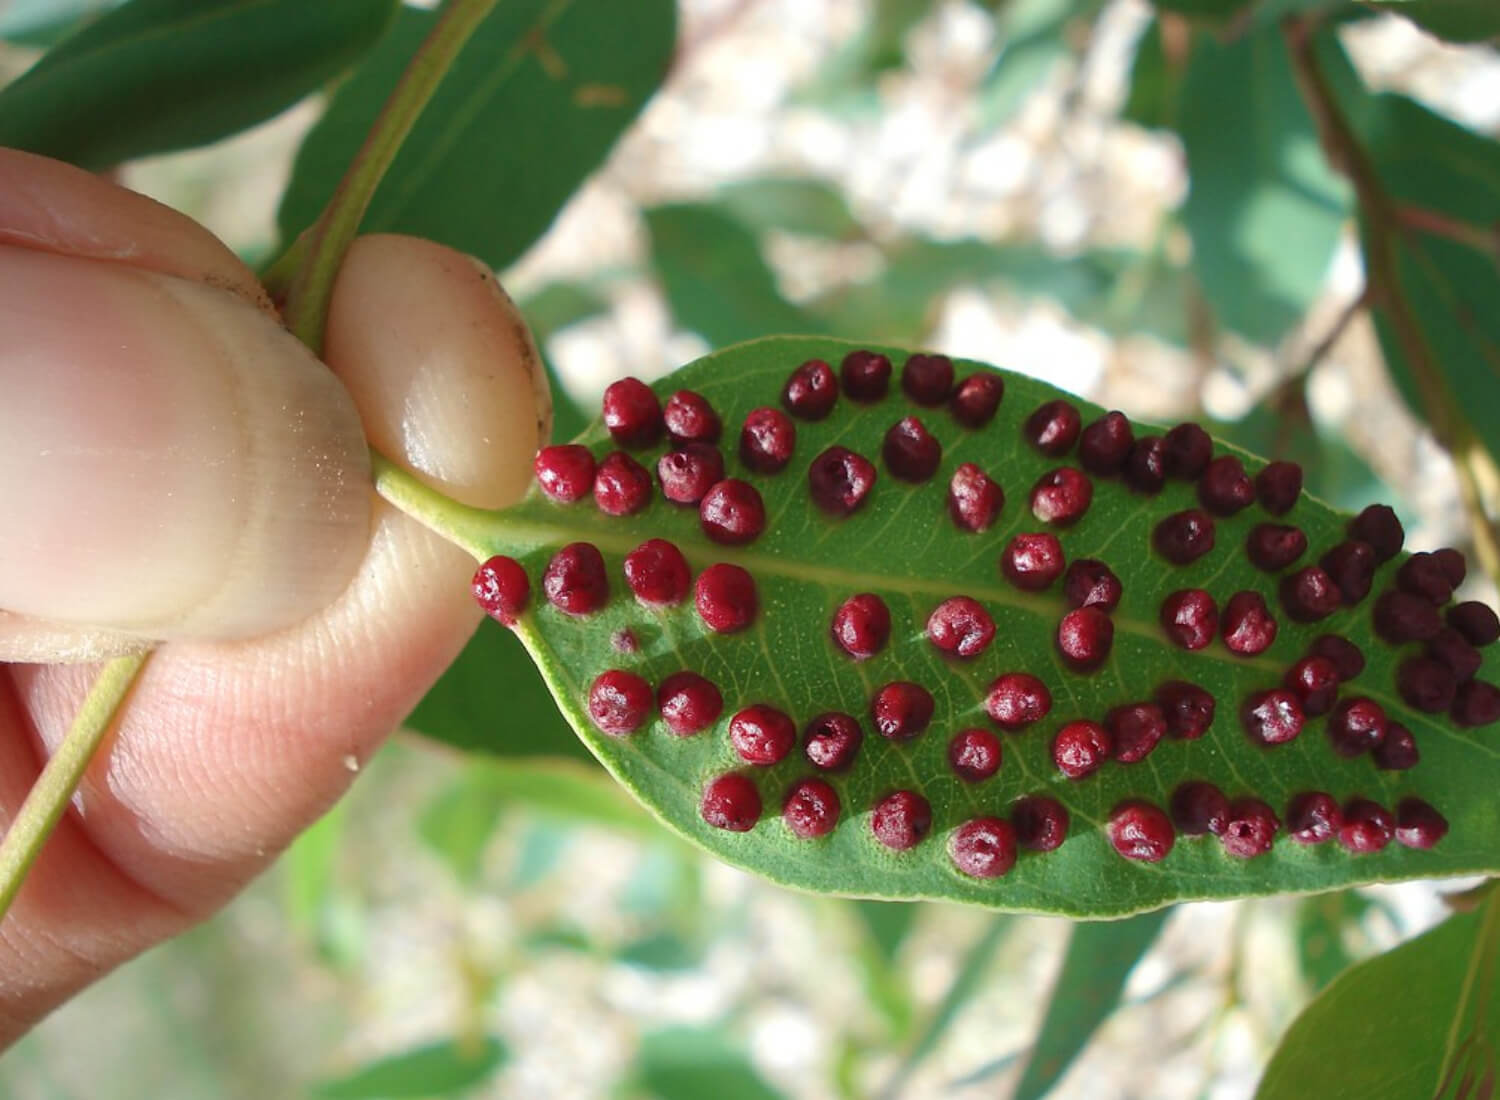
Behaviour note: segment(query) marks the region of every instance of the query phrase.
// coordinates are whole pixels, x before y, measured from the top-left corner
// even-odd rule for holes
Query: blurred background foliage
[[[605,383],[625,373],[654,378],[712,347],[772,332],[819,332],[940,349],[1027,371],[1143,418],[1208,417],[1225,439],[1306,465],[1313,492],[1347,508],[1395,494],[1416,548],[1455,543],[1497,566],[1488,519],[1500,481],[1500,144],[1500,10],[1487,0],[704,0],[504,0],[468,48],[379,191],[364,228],[422,233],[481,256],[520,300],[558,382],[556,437],[576,434]],[[721,1097],[1248,1097],[1297,1011],[1352,964],[1417,935],[1446,913],[1432,884],[1197,906],[1101,925],[789,894],[697,856],[623,797],[570,734],[512,637],[489,622],[346,799],[224,915],[112,976],[59,1012],[0,1062],[0,1094],[9,1097]],[[203,220],[254,264],[266,264],[315,216],[434,12],[385,0],[132,0],[0,0],[0,140],[100,169]],[[1364,996],[1389,996],[1451,946],[1450,926],[1357,973]]]

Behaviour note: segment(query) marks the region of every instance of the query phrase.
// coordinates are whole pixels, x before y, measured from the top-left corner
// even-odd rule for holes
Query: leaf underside
[[[1006,392],[996,418],[980,430],[961,427],[944,408],[919,409],[902,394],[898,377],[907,352],[881,347],[896,367],[888,397],[870,406],[842,398],[824,421],[798,421],[794,459],[776,475],[750,474],[735,453],[740,424],[752,408],[777,405],[787,374],[809,358],[836,364],[857,345],[825,338],[769,337],[706,356],[655,385],[660,396],[686,388],[706,396],[723,418],[726,475],[754,483],[766,501],[767,529],[748,547],[719,546],[703,535],[696,508],[675,506],[658,495],[638,515],[612,518],[588,500],[563,506],[537,491],[506,512],[475,516],[470,542],[520,560],[532,581],[532,600],[516,627],[568,720],[599,760],[669,826],[724,860],[783,884],[815,892],[900,899],[932,898],[1087,918],[1117,917],[1183,900],[1328,890],[1353,884],[1500,870],[1500,742],[1491,728],[1465,729],[1405,705],[1395,686],[1395,667],[1421,647],[1380,642],[1370,622],[1374,598],[1389,586],[1403,555],[1378,568],[1371,596],[1314,624],[1296,623],[1281,610],[1276,576],[1253,568],[1243,551],[1247,531],[1269,518],[1257,503],[1217,523],[1216,548],[1189,566],[1172,565],[1152,551],[1152,530],[1163,516],[1198,505],[1193,484],[1171,479],[1157,496],[1133,493],[1116,477],[1094,477],[1094,502],[1076,526],[1055,531],[1069,559],[1104,559],[1124,583],[1110,656],[1092,673],[1070,671],[1055,648],[1056,623],[1068,608],[1058,588],[1027,594],[1009,585],[997,567],[1002,549],[1014,533],[1048,530],[1029,510],[1030,487],[1045,473],[1078,457],[1046,458],[1022,438],[1021,424],[1043,402],[1067,397],[1089,423],[1103,411],[1034,379],[1002,371]],[[1279,832],[1270,851],[1248,860],[1229,856],[1214,837],[1181,837],[1161,863],[1126,861],[1105,834],[1111,811],[1126,799],[1166,806],[1179,783],[1212,781],[1230,797],[1260,797],[1282,816],[1291,796],[1308,789],[1373,800],[1392,809],[1407,795],[1425,799],[1447,817],[1452,830],[1430,851],[1394,844],[1375,854],[1354,855],[1334,841],[1305,847]],[[1275,687],[1315,637],[1332,631],[1360,645],[1368,665],[1340,694],[1372,697],[1415,734],[1422,761],[1408,771],[1379,771],[1369,755],[1348,759],[1333,753],[1322,717],[1309,719],[1299,738],[1273,747],[1253,742],[1242,729],[1239,709],[1251,693]],[[1109,762],[1079,781],[1063,777],[1052,760],[1051,741],[1061,724],[1152,697],[1157,684],[1186,679],[1213,693],[1216,721],[1201,740],[1164,740],[1140,763]],[[730,635],[709,632],[688,599],[669,608],[646,608],[633,597],[621,573],[623,556],[649,537],[671,539],[697,573],[714,562],[737,562],[755,577],[761,609],[750,629]],[[724,714],[696,737],[675,737],[656,714],[629,737],[606,736],[588,718],[588,693],[594,677],[612,667],[634,672],[654,686],[683,668],[705,675],[723,691]],[[768,702],[803,725],[816,714],[837,709],[860,719],[866,738],[851,769],[820,774],[797,749],[771,767],[749,767],[737,755],[726,730],[737,709]],[[1052,853],[1024,851],[1004,877],[980,881],[957,871],[948,852],[953,829],[974,816],[1005,817],[1016,798],[1035,793],[1059,799],[1072,817],[1067,840]],[[1263,593],[1280,626],[1274,643],[1257,657],[1236,656],[1219,639],[1193,653],[1169,644],[1158,621],[1163,597],[1187,587],[1208,589],[1222,609],[1232,592],[1248,589]],[[989,727],[983,700],[994,677],[1017,670],[1040,676],[1055,699],[1049,716],[1018,733],[1003,733],[1003,766],[987,781],[963,783],[947,763],[948,738],[965,727]],[[610,601],[591,616],[570,617],[541,597],[541,576],[555,550],[576,540],[594,543],[609,566]],[[870,497],[848,518],[830,519],[810,502],[806,469],[813,458],[834,443],[868,456],[880,473]],[[998,626],[992,646],[967,662],[940,654],[924,635],[929,613],[955,594],[981,601]],[[892,611],[891,644],[869,660],[853,661],[830,639],[829,622],[838,604],[856,592],[877,592]],[[870,727],[869,699],[882,684],[902,679],[924,684],[937,702],[931,725],[910,742],[886,741]],[[916,486],[894,479],[881,459],[881,440],[893,422],[918,415],[944,448],[937,476]],[[996,523],[982,534],[960,531],[946,509],[948,478],[962,462],[975,462],[1003,487],[1007,499]],[[932,831],[909,851],[889,851],[871,835],[872,804],[896,789],[917,790],[932,803]],[[698,807],[706,783],[731,770],[752,776],[765,810],[751,831],[736,834],[707,825]],[[779,815],[791,783],[815,774],[833,784],[843,808],[836,828],[822,839],[798,840]],[[1304,494],[1284,518],[1309,536],[1303,566],[1345,538],[1347,518]],[[599,457],[616,448],[598,420],[578,439]],[[670,443],[633,453],[650,470]],[[1237,453],[1252,476],[1264,462],[1216,443],[1216,454]],[[612,640],[628,628],[639,647],[620,653]],[[958,378],[993,367],[956,360]]]

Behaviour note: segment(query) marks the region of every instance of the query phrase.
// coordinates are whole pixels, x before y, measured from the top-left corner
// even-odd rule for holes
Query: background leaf
[[[1427,31],[1442,38],[1457,42],[1478,42],[1500,38],[1500,9],[1488,0],[1371,0],[1371,6],[1403,15]]]
[[[361,227],[363,232],[400,232],[422,236],[476,255],[496,269],[509,265],[544,231],[583,179],[596,168],[664,76],[675,38],[675,5],[669,0],[642,0],[625,6],[608,0],[506,0],[480,25],[423,112],[374,196]],[[357,73],[337,91],[327,111],[303,143],[277,216],[283,238],[289,242],[319,214],[415,49],[432,25],[435,13],[403,7],[392,30]]]
[[[642,1085],[658,1100],[703,1100],[706,1096],[718,1100],[780,1100],[783,1094],[766,1083],[756,1071],[738,1044],[718,1028],[665,1028],[643,1036],[637,1057],[636,1073]]]
[[[795,177],[764,177],[736,182],[720,189],[719,200],[744,224],[759,231],[776,230],[836,240],[855,238],[863,234],[863,229],[851,212],[843,195],[832,185],[818,180]]]
[[[1342,973],[1295,1021],[1272,1058],[1256,1094],[1258,1100],[1299,1100],[1311,1096],[1357,1096],[1374,1100],[1407,1100],[1414,1097],[1454,1100],[1483,1096],[1496,1081],[1500,1032],[1500,894],[1492,888],[1477,911],[1457,914],[1426,934]]]
[[[1323,159],[1314,126],[1298,94],[1279,26],[1269,22],[1223,43],[1206,34],[1196,35],[1180,100],[1178,129],[1186,151],[1191,184],[1181,215],[1193,241],[1193,269],[1222,323],[1254,341],[1272,343],[1300,319],[1323,285],[1335,244],[1350,212],[1349,189]],[[1329,55],[1336,53],[1336,42],[1327,38]]]
[[[1078,923],[1072,931],[1062,966],[1054,982],[1050,1001],[1024,1072],[1014,1094],[1014,1100],[1038,1100],[1051,1090],[1106,1019],[1114,1012],[1131,971],[1155,941],[1170,911],[1164,910],[1109,923]]]
[[[616,579],[623,554],[650,536],[673,540],[697,570],[719,560],[739,561],[758,578],[762,613],[746,635],[711,635],[688,603],[650,613],[622,594],[581,623],[538,601],[518,629],[574,727],[610,770],[673,828],[729,862],[802,889],[869,896],[950,899],[998,907],[1096,917],[1129,914],[1179,900],[1327,889],[1365,882],[1488,870],[1500,865],[1500,807],[1491,796],[1500,768],[1492,730],[1464,730],[1408,707],[1394,689],[1395,668],[1410,651],[1376,640],[1367,601],[1314,624],[1294,623],[1282,612],[1275,645],[1251,661],[1215,645],[1191,654],[1165,644],[1157,618],[1162,599],[1175,589],[1206,584],[1222,606],[1235,589],[1259,591],[1279,610],[1276,579],[1250,567],[1239,547],[1263,514],[1255,507],[1217,523],[1218,550],[1187,567],[1170,567],[1150,550],[1155,522],[1195,503],[1194,487],[1177,481],[1156,497],[1142,497],[1100,478],[1087,519],[1061,534],[1067,556],[1108,559],[1125,585],[1110,662],[1094,676],[1069,673],[1054,652],[1059,597],[1021,594],[998,579],[997,556],[1009,535],[1039,527],[1025,505],[1027,487],[1056,464],[1021,441],[1018,423],[1059,390],[1007,373],[1001,416],[981,432],[959,431],[944,412],[924,414],[945,445],[944,470],[969,459],[1001,476],[1010,498],[999,525],[981,536],[959,532],[945,516],[946,474],[916,488],[882,479],[866,506],[844,523],[828,520],[810,506],[803,473],[810,458],[833,441],[878,456],[885,428],[909,409],[898,397],[876,406],[841,405],[835,416],[799,425],[798,465],[776,477],[754,477],[773,520],[753,546],[735,550],[705,541],[694,512],[657,502],[637,517],[608,517],[589,504],[562,507],[536,494],[491,520],[476,515],[463,537],[518,556],[534,578],[561,544],[585,539],[600,547]],[[1178,783],[1207,778],[1232,796],[1255,795],[1279,810],[1300,790],[1329,790],[1341,801],[1360,794],[1390,806],[1411,793],[1436,804],[1453,829],[1433,852],[1401,848],[1355,857],[1333,844],[1309,849],[1284,839],[1252,861],[1232,859],[1212,840],[1183,840],[1160,865],[1133,864],[1115,854],[1102,829],[1113,808],[1128,798],[1165,804]],[[832,780],[845,810],[836,830],[816,843],[797,839],[775,817],[787,785],[808,772],[798,752],[757,773],[766,817],[749,833],[728,833],[705,824],[698,805],[705,782],[739,764],[724,732],[728,717],[746,703],[766,699],[801,721],[833,708],[864,718],[873,689],[895,679],[929,684],[938,704],[931,730],[910,743],[891,743],[869,732],[855,768]],[[1329,630],[1351,638],[1365,650],[1367,669],[1345,692],[1369,695],[1413,731],[1423,753],[1420,768],[1396,773],[1332,753],[1320,717],[1293,743],[1266,749],[1252,742],[1240,727],[1239,710],[1251,693],[1276,685],[1314,637]],[[1186,677],[1206,687],[1220,703],[1214,728],[1204,740],[1164,743],[1144,767],[1108,766],[1081,782],[1061,779],[1048,744],[1058,724],[1148,696],[1158,682]],[[594,675],[622,665],[654,683],[686,666],[722,685],[726,713],[710,732],[684,740],[653,721],[631,738],[604,737],[584,709]],[[766,338],[707,357],[659,383],[662,394],[684,386],[704,393],[733,428],[752,407],[774,402],[791,368],[813,357],[837,362],[853,345],[824,338]],[[1041,791],[1066,803],[1074,829],[1057,852],[1024,855],[1004,879],[984,882],[957,874],[945,850],[949,831],[977,814],[1004,815],[1015,798]],[[1007,738],[1001,771],[975,788],[959,782],[946,763],[947,736],[967,724],[983,722],[981,702],[993,676],[1027,670],[1051,684],[1056,711],[1036,729]],[[922,635],[926,616],[938,601],[959,592],[987,601],[1002,628],[993,648],[971,665],[944,661]],[[834,649],[827,626],[839,602],[855,591],[880,591],[893,611],[895,640],[878,657],[858,665]],[[889,853],[870,836],[868,814],[877,799],[898,788],[916,788],[933,803],[933,835],[908,853]],[[1291,516],[1310,538],[1310,561],[1344,537],[1345,519],[1305,496]],[[608,644],[612,631],[629,625],[640,649],[627,660]],[[602,452],[605,432],[596,424],[582,439]],[[1399,563],[1392,560],[1376,576],[1378,593]],[[1085,421],[1101,410],[1078,401]],[[986,368],[965,361],[958,373]]]
[[[97,171],[133,157],[209,143],[272,117],[351,66],[383,35],[397,6],[395,0],[326,0],[311,4],[298,0],[133,0],[85,26],[48,52],[34,67],[0,92],[0,144],[51,156]]]
[[[448,1041],[418,1048],[378,1061],[344,1077],[327,1081],[316,1087],[313,1093],[319,1100],[378,1100],[453,1096],[488,1079],[507,1057],[506,1049],[498,1038],[485,1037],[474,1043]]]

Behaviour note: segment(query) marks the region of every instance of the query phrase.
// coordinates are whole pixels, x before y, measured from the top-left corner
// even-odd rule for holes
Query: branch
[[[1474,455],[1483,448],[1446,382],[1419,322],[1396,276],[1396,244],[1405,224],[1402,209],[1386,190],[1368,154],[1352,128],[1324,74],[1316,56],[1312,23],[1304,17],[1288,17],[1281,23],[1299,90],[1318,130],[1322,145],[1331,163],[1349,179],[1355,191],[1363,222],[1367,289],[1371,304],[1383,312],[1407,361],[1426,419],[1438,442],[1453,456],[1461,494],[1474,529],[1476,550],[1487,573],[1500,584],[1500,533],[1486,512]]]

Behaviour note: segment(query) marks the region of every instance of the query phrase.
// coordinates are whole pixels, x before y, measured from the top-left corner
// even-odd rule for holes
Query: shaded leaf
[[[1424,935],[1346,971],[1303,1011],[1287,1032],[1267,1068],[1256,1094],[1258,1100],[1301,1100],[1309,1096],[1360,1097],[1366,1100],[1407,1100],[1416,1096],[1438,1100],[1474,1100],[1493,1092],[1500,1049],[1500,894],[1493,889],[1478,910],[1457,914]]]
[[[546,686],[517,638],[492,621],[485,620],[462,651],[403,724],[428,736],[462,749],[504,757],[560,756],[592,762],[558,711]]]
[[[640,0],[625,6],[608,0],[506,0],[480,25],[403,143],[361,223],[362,232],[401,232],[429,238],[475,255],[497,269],[511,264],[547,227],[584,178],[594,170],[655,89],[665,71],[675,38],[675,4],[668,0]],[[318,216],[408,61],[434,22],[435,13],[403,7],[392,30],[351,79],[338,89],[323,117],[304,140],[277,215],[283,239],[290,240]]]
[[[208,143],[272,117],[349,67],[386,32],[396,0],[329,0],[311,5],[300,0],[132,0],[64,39],[25,74],[0,91],[0,144],[51,156],[97,170],[130,158]]]
[[[1500,298],[1500,270],[1494,250],[1487,252],[1434,233],[1413,229],[1394,238],[1392,265],[1398,290],[1415,323],[1418,338],[1427,351],[1425,365],[1413,362],[1385,303],[1376,302],[1375,318],[1384,358],[1406,402],[1419,417],[1432,417],[1418,380],[1425,372],[1442,391],[1451,412],[1468,417],[1472,427],[1493,456],[1500,457],[1500,418],[1488,414],[1500,401],[1500,312],[1492,307]],[[1404,96],[1383,95],[1350,104],[1382,183],[1396,202],[1479,228],[1500,225],[1500,145],[1442,117]],[[1365,249],[1372,247],[1367,225],[1362,225]]]
[[[668,972],[689,970],[699,965],[703,957],[702,945],[690,942],[677,932],[658,930],[626,944],[616,955],[617,961],[651,971]]]
[[[1346,890],[1302,899],[1298,906],[1295,923],[1299,965],[1304,977],[1313,992],[1320,991],[1355,961],[1346,942],[1352,929],[1357,929],[1360,920],[1372,907],[1370,900],[1358,891]]]
[[[996,561],[1011,534],[1042,528],[1026,506],[1027,488],[1057,464],[1023,443],[1018,425],[1057,389],[1005,372],[1006,399],[999,417],[982,431],[962,430],[942,411],[921,414],[945,447],[943,476],[911,487],[883,473],[866,503],[845,521],[832,520],[809,502],[806,474],[811,458],[835,442],[880,460],[882,435],[911,406],[899,396],[866,407],[843,402],[827,420],[799,423],[795,466],[779,476],[751,475],[731,455],[730,468],[759,487],[772,522],[751,547],[732,548],[707,540],[693,511],[657,501],[633,517],[608,517],[590,503],[560,506],[536,492],[501,514],[453,511],[451,535],[480,554],[512,553],[536,580],[562,544],[588,540],[602,551],[614,597],[595,614],[576,620],[538,597],[517,628],[574,727],[607,768],[674,829],[725,860],[785,884],[819,892],[900,898],[943,898],[1003,908],[1094,917],[1131,914],[1181,900],[1329,889],[1366,882],[1482,871],[1500,866],[1500,806],[1492,796],[1500,771],[1493,729],[1468,730],[1408,706],[1395,688],[1396,668],[1414,649],[1381,642],[1373,631],[1370,599],[1313,623],[1292,622],[1278,593],[1278,579],[1251,567],[1242,550],[1249,529],[1265,517],[1256,506],[1217,522],[1217,549],[1187,566],[1171,566],[1152,549],[1157,521],[1196,502],[1194,486],[1174,481],[1158,496],[1139,496],[1111,478],[1097,478],[1087,518],[1059,534],[1069,558],[1105,558],[1124,582],[1108,662],[1091,674],[1067,668],[1054,640],[1064,605],[1056,591],[1025,593],[1003,580]],[[1213,839],[1183,839],[1159,865],[1127,861],[1114,852],[1103,827],[1120,802],[1139,798],[1161,805],[1187,779],[1212,781],[1232,797],[1255,795],[1279,810],[1304,789],[1373,798],[1390,807],[1409,794],[1424,797],[1449,817],[1453,831],[1431,852],[1394,846],[1356,857],[1334,844],[1308,848],[1284,838],[1258,859],[1232,859]],[[935,699],[931,729],[909,741],[889,741],[869,729],[852,770],[827,776],[844,808],[834,832],[817,841],[798,840],[776,816],[789,785],[812,771],[796,751],[751,776],[766,812],[748,833],[714,828],[699,814],[706,783],[742,765],[727,735],[728,718],[748,703],[767,701],[801,723],[830,708],[867,720],[873,691],[896,680],[925,683]],[[1364,650],[1368,666],[1343,692],[1371,697],[1415,734],[1423,762],[1410,771],[1379,771],[1368,756],[1347,758],[1332,751],[1326,717],[1313,718],[1297,739],[1267,748],[1245,733],[1240,710],[1253,694],[1279,685],[1285,670],[1327,630],[1352,638]],[[1163,743],[1146,766],[1107,765],[1081,781],[1064,781],[1052,761],[1050,741],[1059,724],[1149,697],[1160,682],[1185,678],[1203,686],[1219,703],[1209,737]],[[673,541],[699,572],[715,562],[738,563],[756,580],[759,612],[746,632],[720,635],[707,629],[690,600],[659,610],[643,610],[619,581],[622,557],[650,536]],[[752,407],[775,403],[791,367],[814,357],[837,363],[853,345],[827,339],[774,337],[718,352],[657,383],[661,395],[686,386],[707,396],[733,431]],[[587,715],[587,697],[594,677],[609,669],[627,669],[653,685],[687,667],[718,683],[727,704],[718,722],[697,737],[678,737],[650,716],[632,737],[605,736]],[[1060,799],[1071,814],[1072,831],[1056,853],[1024,853],[1007,876],[987,881],[960,875],[947,855],[951,831],[975,815],[1005,816],[1015,798],[1037,793]],[[961,783],[947,763],[947,740],[956,729],[986,722],[982,703],[993,676],[1025,670],[1048,683],[1055,710],[1034,729],[1005,739],[1003,768],[983,784]],[[1222,608],[1236,590],[1260,593],[1280,623],[1273,645],[1251,660],[1216,643],[1190,653],[1165,641],[1159,610],[1170,592],[1206,586]],[[982,658],[966,663],[945,659],[923,635],[933,606],[958,592],[981,601],[1002,629]],[[947,473],[960,461],[976,462],[1000,478],[1010,497],[998,524],[981,536],[960,531],[946,515]],[[869,661],[855,663],[833,645],[828,625],[840,601],[857,591],[879,592],[893,612],[893,642]],[[932,834],[909,851],[890,852],[870,832],[872,806],[897,789],[917,791],[932,804]],[[1304,495],[1291,514],[1317,557],[1344,537],[1346,518]],[[613,650],[611,632],[629,625],[639,645],[628,657]],[[609,446],[597,423],[582,439],[601,455]],[[1400,560],[1391,560],[1375,576],[1376,593],[1388,586]],[[1078,401],[1085,421],[1101,410]],[[986,369],[965,361],[958,373]]]
[[[1160,21],[1153,18],[1139,36],[1132,62],[1128,95],[1120,116],[1125,120],[1147,128],[1175,129],[1178,107],[1178,97],[1183,76],[1182,69],[1169,63],[1165,52]]]
[[[761,255],[759,243],[746,226],[720,208],[703,204],[673,204],[648,209],[644,214],[651,240],[652,260],[677,321],[715,345],[743,341],[768,331],[816,331],[822,326],[784,299],[776,285],[775,277]]]
[[[656,1100],[703,1100],[706,1096],[718,1100],[779,1100],[783,1095],[761,1078],[739,1045],[721,1030],[712,1028],[673,1027],[648,1033],[642,1037],[635,1071],[641,1083]]]
[[[841,192],[835,187],[821,180],[791,177],[765,177],[735,182],[720,189],[719,197],[727,209],[746,226],[762,231],[771,229],[837,240],[858,237],[864,231],[851,212]]]
[[[427,846],[447,863],[462,883],[471,884],[477,881],[483,853],[504,806],[494,795],[483,775],[471,767],[466,773],[440,793],[427,807],[418,820],[418,834]]]
[[[894,902],[866,899],[851,899],[846,903],[862,934],[854,942],[853,959],[859,970],[868,1002],[883,1018],[893,1036],[904,1036],[910,1029],[914,1012],[909,984],[898,962],[898,953],[908,937],[922,906],[912,902]]]
[[[1064,33],[1073,21],[1092,18],[1098,7],[1093,3],[1076,3],[1072,0],[1013,0],[1002,7],[998,20],[1001,51],[983,80],[977,97],[982,128],[1003,126],[1060,62],[1072,53]]]
[[[1074,925],[1062,967],[1054,983],[1049,1005],[1023,1076],[1014,1093],[1014,1100],[1037,1100],[1048,1093],[1116,1007],[1127,980],[1139,959],[1150,949],[1170,911],[1143,914],[1115,923],[1084,922]]]
[[[587,418],[562,383],[555,366],[547,352],[547,344],[551,337],[566,328],[609,312],[609,303],[590,286],[571,282],[557,282],[546,285],[517,304],[542,354],[551,389],[553,406],[552,440],[568,440],[581,432],[586,425]]]
[[[488,1079],[508,1057],[507,1047],[496,1037],[485,1037],[472,1044],[453,1040],[416,1048],[373,1063],[343,1077],[329,1080],[314,1087],[313,1094],[321,1100],[397,1100],[455,1095]]]
[[[1370,0],[1370,6],[1402,15],[1432,34],[1453,42],[1477,42],[1493,40],[1500,36],[1500,7],[1490,0]]]
[[[874,0],[870,14],[857,31],[836,53],[818,68],[815,78],[799,92],[799,100],[844,106],[874,106],[873,85],[879,74],[905,65],[904,41],[906,37],[933,9],[935,0]]]
[[[1222,322],[1253,341],[1272,344],[1300,319],[1322,287],[1342,227],[1351,210],[1348,188],[1322,157],[1314,125],[1299,95],[1279,26],[1267,22],[1223,44],[1209,35],[1197,35],[1182,88],[1178,129],[1187,154],[1190,188],[1181,215],[1193,241],[1193,269]],[[1327,38],[1329,55],[1337,50],[1336,41]]]
[[[348,816],[348,802],[341,802],[299,836],[278,863],[282,876],[288,923],[312,944],[319,959],[332,967],[346,967],[358,961],[364,950],[364,907],[344,886],[339,871],[339,856],[343,850]]]

